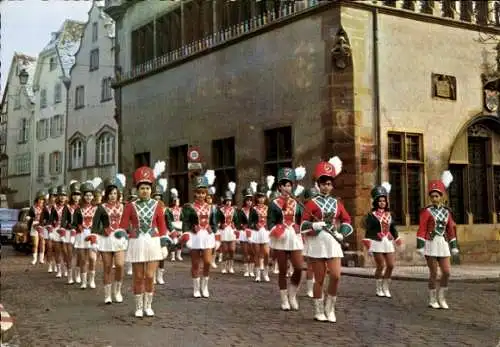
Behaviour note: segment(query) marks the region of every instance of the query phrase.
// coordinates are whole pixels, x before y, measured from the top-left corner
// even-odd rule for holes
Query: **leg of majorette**
[[[314,311],[314,319],[318,321],[327,321],[328,319],[325,313],[324,297],[323,293],[323,289],[327,267],[326,262],[322,259],[317,259],[308,257],[308,267],[310,266],[314,275],[315,281],[313,284]],[[308,282],[309,286],[309,279]]]
[[[249,264],[248,260],[249,254],[248,246],[249,248],[248,242],[240,241],[240,244],[242,252],[242,259],[244,267],[244,277],[249,277]]]
[[[223,254],[224,260],[223,258],[221,272],[222,273],[224,274],[227,273],[229,261],[229,242],[223,241],[221,243],[221,254]]]
[[[263,278],[265,282],[269,282],[270,281],[269,274],[269,254],[270,250],[269,249],[269,245],[266,243],[260,245],[260,262],[259,267],[263,273]]]
[[[37,232],[36,231],[32,232],[34,231],[30,232],[32,244],[32,256],[33,258],[31,264],[34,265],[37,263],[38,259],[38,252],[39,236]]]
[[[176,260],[175,253],[176,249],[173,247],[172,246],[169,250],[170,254],[170,260],[171,262],[175,262]]]
[[[289,311],[291,307],[290,307],[288,291],[287,284],[288,281],[286,275],[288,268],[288,258],[287,251],[283,250],[274,250],[274,255],[280,271],[278,277],[278,282],[280,291],[281,305],[281,310]]]
[[[375,262],[376,266],[374,275],[375,279],[376,289],[376,295],[380,297],[384,297],[385,295],[383,288],[383,273],[385,265],[385,258],[383,254],[383,253],[374,252],[373,254],[373,258]]]
[[[112,293],[111,295],[112,287],[111,279],[112,275],[113,252],[101,252],[103,264],[103,272],[104,294],[104,300],[105,304],[112,304]]]
[[[127,270],[127,275],[132,276],[133,274],[133,268],[132,263],[128,262],[126,262],[125,265],[127,269],[126,272]]]
[[[327,260],[327,267],[329,278],[329,282],[325,304],[325,311],[328,321],[332,322],[336,322],[336,318],[335,309],[337,294],[341,273],[341,258],[333,258]]]
[[[68,248],[66,243],[62,242],[61,244],[62,250],[62,262],[61,266],[63,274],[66,276],[67,272],[67,266],[68,252]]]
[[[306,261],[307,265],[306,276],[307,292],[307,296],[311,298],[314,298],[314,287],[315,279],[313,267],[313,259],[307,258]]]
[[[231,241],[229,244],[229,256],[228,271],[230,274],[234,274],[235,273],[234,268],[234,258],[236,250],[236,241]]]
[[[95,278],[96,272],[97,252],[97,251],[93,249],[89,249],[88,252],[88,258],[89,272],[88,270],[89,276],[89,287],[93,289],[96,288]]]
[[[183,260],[182,255],[182,246],[183,245],[179,244],[175,246],[177,247],[175,248],[177,248],[175,253],[176,255],[176,257],[178,261],[182,261]]]
[[[248,245],[248,254],[247,261],[249,265],[249,273],[250,277],[254,277],[255,275],[255,264],[253,260],[254,258],[254,249],[253,245],[250,241],[250,239],[249,238]]]
[[[261,254],[261,245],[256,243],[252,243],[253,253],[253,263],[256,270],[255,277],[255,282],[260,282],[261,280],[261,274],[263,270],[262,268],[261,270],[261,261],[263,264],[263,260]]]
[[[164,279],[165,263],[165,259],[163,259],[158,262],[158,267],[156,271],[156,283],[160,285],[161,285],[165,284]]]
[[[303,259],[302,250],[294,250],[290,252],[290,259],[289,263],[292,265],[293,271],[291,275],[290,284],[288,288],[289,302],[292,310],[299,310],[299,305],[297,299],[297,294],[300,283],[301,278],[303,269]]]
[[[143,317],[144,311],[144,295],[145,283],[144,279],[145,271],[145,263],[132,263],[133,273],[133,290],[135,297],[135,302],[136,306],[135,313],[135,317]]]
[[[155,315],[153,308],[152,310],[152,305],[154,294],[154,288],[153,277],[157,270],[158,266],[158,261],[152,261],[150,262],[146,262],[145,267],[145,278],[144,280],[145,284],[144,311],[147,317],[151,317]]]
[[[63,250],[62,243],[60,242],[53,241],[52,246],[53,244],[54,254],[54,261],[56,265],[56,269],[55,270],[56,274],[56,278],[61,278],[62,276],[62,268]]]
[[[208,298],[209,296],[208,281],[209,283],[209,274],[212,261],[212,249],[203,249],[202,251],[203,269],[203,276],[201,280],[201,284],[200,286],[201,290],[201,294],[204,298]]]
[[[429,279],[428,283],[429,293],[429,301],[428,306],[439,310],[440,306],[437,299],[437,291],[436,286],[437,282],[438,260],[434,257],[426,256],[427,265],[429,269]]]
[[[68,277],[68,284],[72,284],[74,283],[73,276],[73,253],[74,247],[73,249],[73,244],[69,243],[66,244],[67,248],[67,255],[65,275],[66,276]]]
[[[119,303],[123,302],[123,298],[121,290],[123,281],[124,273],[124,250],[115,252],[113,257],[115,266],[114,273],[114,279],[113,290],[115,301]]]
[[[74,279],[76,283],[80,284],[81,282],[82,267],[83,259],[85,255],[84,249],[78,248],[80,249],[75,249],[76,253],[76,260],[75,273],[75,277]]]
[[[272,248],[270,252],[273,265],[273,273],[275,274],[279,274],[279,265],[277,259],[277,254]]]
[[[200,250],[198,249],[194,249],[196,250],[191,250],[191,273],[193,281],[193,297],[198,298],[202,297],[201,296],[201,281],[199,273],[200,264],[202,256]]]
[[[45,262],[45,239],[43,235],[39,235],[39,245],[38,250],[39,254],[38,256],[38,260],[40,264],[44,264]]]
[[[440,286],[438,296],[438,300],[439,304],[442,309],[448,309],[449,307],[446,300],[446,295],[448,288],[448,284],[451,271],[450,257],[438,257],[439,266],[441,271]]]
[[[54,259],[54,255],[52,242],[49,237],[46,241],[46,249],[48,268],[48,272],[51,273],[55,270],[53,266],[55,264]]]
[[[212,259],[212,263],[211,265],[213,269],[214,267],[214,269],[218,267],[216,263],[217,253],[217,244],[216,242],[216,247],[212,249],[212,254],[213,254]],[[219,246],[220,248],[220,244],[219,243]],[[220,243],[220,241],[218,242]]]
[[[88,284],[88,279],[89,279],[88,275],[89,249],[85,248],[81,249],[79,249],[79,260],[81,279],[81,284],[80,288],[82,289],[86,289]]]
[[[394,253],[386,253],[382,256],[384,256],[385,264],[385,270],[383,275],[383,279],[382,288],[384,294],[386,298],[391,298],[390,287],[391,280],[392,274],[394,267],[395,258]]]

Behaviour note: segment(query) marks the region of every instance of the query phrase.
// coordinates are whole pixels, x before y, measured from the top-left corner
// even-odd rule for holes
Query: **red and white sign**
[[[188,150],[188,162],[200,162],[201,160],[199,149],[198,147],[190,147]]]

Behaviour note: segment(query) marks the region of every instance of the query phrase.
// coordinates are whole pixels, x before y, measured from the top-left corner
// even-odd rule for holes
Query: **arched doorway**
[[[455,183],[450,186],[449,193],[449,204],[453,211],[458,224],[469,224],[469,213],[474,224],[485,224],[494,222],[495,216],[499,217],[500,211],[500,119],[495,116],[478,116],[466,125],[456,140],[451,153],[449,169],[454,176]]]

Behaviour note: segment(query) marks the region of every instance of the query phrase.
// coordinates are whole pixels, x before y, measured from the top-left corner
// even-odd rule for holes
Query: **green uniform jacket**
[[[273,227],[280,224],[283,224],[283,212],[280,206],[280,201],[283,197],[278,197],[274,199],[269,203],[267,218],[267,228],[270,232]],[[295,202],[296,205],[294,213],[294,223],[298,226],[300,226],[302,218],[302,214],[303,212],[301,207],[299,203]]]
[[[223,211],[223,207],[220,207],[216,209],[216,214],[215,218],[217,225],[222,227],[222,225],[226,224],[226,221],[225,216]],[[239,218],[239,210],[237,207],[233,206],[232,207],[234,211],[232,217],[232,222],[237,230],[239,228],[240,223]]]
[[[183,206],[181,214],[182,226],[182,232],[194,232],[195,227],[199,225],[199,217],[195,209],[192,204],[188,203]],[[209,211],[208,222],[210,228],[209,232],[215,233],[217,230],[217,219],[215,210],[209,207]]]
[[[253,230],[257,230],[257,226],[259,218],[258,214],[255,208],[251,207],[249,211],[249,214],[247,218],[247,215],[242,208],[237,210],[238,214],[238,219],[239,225],[236,227],[240,230],[242,230],[248,228]]]
[[[371,212],[366,215],[364,222],[365,230],[365,238],[377,241],[382,241],[378,235],[381,231],[381,224],[379,220]],[[389,230],[394,240],[398,239],[399,235],[392,217],[390,223]]]

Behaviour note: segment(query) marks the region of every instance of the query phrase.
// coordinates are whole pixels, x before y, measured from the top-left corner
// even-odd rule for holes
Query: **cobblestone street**
[[[451,283],[449,295],[450,311],[432,310],[426,307],[426,282],[393,281],[393,299],[378,299],[373,294],[373,281],[365,278],[343,277],[337,311],[337,325],[312,321],[312,302],[301,289],[300,312],[283,312],[279,311],[278,292],[275,274],[271,283],[257,284],[239,275],[223,275],[216,273],[211,276],[211,299],[193,299],[188,258],[182,263],[167,263],[167,285],[158,286],[153,306],[157,315],[154,319],[137,319],[132,317],[133,301],[130,291],[130,276],[126,280],[124,304],[103,305],[102,280],[98,274],[98,289],[82,291],[74,285],[70,287],[46,272],[46,267],[29,265],[31,258],[16,254],[7,245],[2,252],[1,271],[1,301],[15,320],[15,332],[9,346],[220,346],[446,346],[496,346],[499,338],[499,283],[481,284]]]

